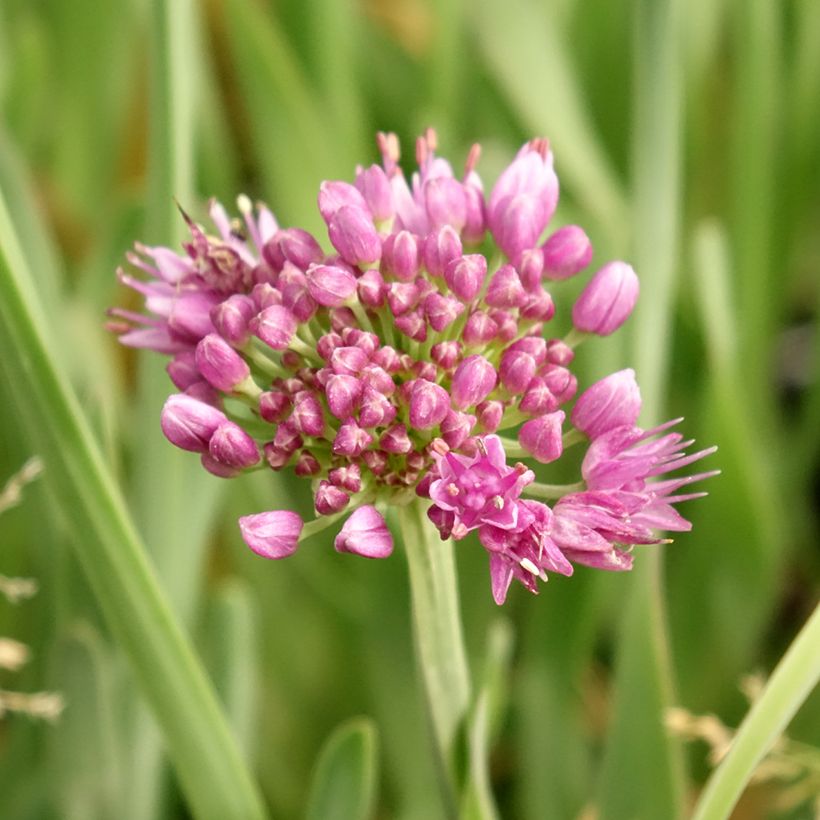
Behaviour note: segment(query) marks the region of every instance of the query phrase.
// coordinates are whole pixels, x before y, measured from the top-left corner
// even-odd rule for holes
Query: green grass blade
[[[0,341],[3,375],[15,388],[16,410],[35,451],[42,454],[47,481],[64,515],[71,522],[76,553],[90,581],[109,626],[131,662],[133,671],[161,726],[169,753],[195,816],[203,818],[262,818],[265,814],[261,799],[243,763],[200,664],[158,586],[142,545],[71,388],[55,365],[47,329],[54,319],[47,319],[33,295],[33,287],[11,226],[4,200],[0,199]],[[21,266],[11,269],[7,248],[11,248]]]
[[[694,811],[693,820],[724,820],[728,817],[757,765],[773,745],[820,680],[820,606],[818,606],[791,645],[774,671],[762,694],[752,707],[740,728],[726,757],[710,779]]]
[[[378,736],[374,724],[366,718],[357,718],[343,724],[334,731],[325,743],[318,759],[313,777],[307,811],[307,820],[367,820],[373,816],[375,803],[378,765]]]
[[[640,0],[636,6],[635,84],[636,92],[634,167],[635,258],[643,292],[633,321],[634,361],[643,394],[643,420],[650,423],[660,417],[668,362],[672,299],[678,247],[678,203],[680,199],[680,137],[681,81],[678,70],[680,8],[677,0]],[[666,619],[661,579],[661,552],[656,549],[639,555],[631,595],[620,634],[614,698],[614,715],[603,766],[600,808],[602,820],[641,817],[678,817],[681,811],[682,775],[678,748],[669,740],[664,725],[664,712],[670,701],[670,662],[665,629]],[[645,777],[646,761],[652,761],[652,778]],[[641,731],[635,731],[635,717],[641,716]]]

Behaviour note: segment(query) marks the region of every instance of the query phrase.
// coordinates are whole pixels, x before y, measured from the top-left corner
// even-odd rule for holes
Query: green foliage
[[[524,139],[537,133],[551,139],[563,191],[556,222],[588,226],[599,264],[614,255],[630,258],[642,280],[642,301],[633,321],[610,341],[579,353],[581,384],[616,367],[635,366],[644,391],[646,424],[683,414],[685,434],[719,447],[708,497],[685,508],[695,527],[667,546],[640,548],[633,575],[552,579],[537,600],[516,589],[504,609],[510,630],[496,628],[484,554],[470,539],[456,546],[457,574],[472,681],[448,691],[452,713],[436,716],[466,787],[463,815],[491,817],[491,792],[501,817],[575,817],[594,808],[600,818],[680,817],[709,776],[701,746],[682,754],[664,728],[664,708],[674,704],[739,725],[747,709],[735,686],[746,672],[773,668],[809,615],[816,598],[820,448],[820,162],[820,13],[817,2],[643,0],[345,3],[340,0],[119,0],[113,3],[8,0],[0,5],[0,195],[0,479],[36,452],[47,468],[28,504],[4,516],[0,573],[37,577],[41,594],[13,612],[0,600],[0,630],[33,646],[33,662],[16,679],[29,691],[47,688],[64,692],[68,710],[53,728],[7,718],[0,736],[0,788],[3,818],[249,816],[264,812],[250,769],[274,817],[291,817],[310,816],[436,818],[444,815],[414,667],[405,561],[363,562],[333,553],[329,535],[318,536],[286,562],[265,564],[240,545],[236,515],[308,503],[300,485],[261,474],[226,486],[163,441],[157,419],[169,385],[157,358],[124,352],[103,329],[105,306],[127,300],[112,274],[131,242],[177,243],[183,227],[174,199],[199,219],[211,193],[230,201],[240,191],[270,202],[282,224],[323,231],[315,204],[318,183],[376,160],[375,130],[397,131],[408,161],[419,128],[438,126],[442,152],[457,165],[475,139],[485,146],[480,168],[487,186]],[[798,708],[815,670],[791,662],[792,677],[775,677],[704,803],[703,818],[724,817],[762,750],[797,710],[789,735],[816,741],[818,709]],[[761,816],[773,805],[769,792],[744,797]],[[181,629],[198,636],[202,664]],[[568,303],[577,284],[568,283],[555,300]]]

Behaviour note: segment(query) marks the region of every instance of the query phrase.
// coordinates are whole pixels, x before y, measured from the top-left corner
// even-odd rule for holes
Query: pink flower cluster
[[[476,169],[480,149],[473,146],[460,179],[436,152],[435,135],[431,130],[416,142],[418,169],[408,184],[399,167],[399,143],[393,134],[379,134],[382,164],[358,169],[354,183],[323,182],[317,199],[332,249],[328,254],[314,235],[298,228],[281,228],[267,208],[239,197],[240,220],[231,219],[217,202],[209,208],[215,236],[186,217],[192,235],[181,254],[167,248],[138,245],[127,261],[148,277],[118,271],[121,281],[144,296],[147,314],[114,309],[112,325],[124,344],[171,355],[167,370],[178,391],[166,401],[161,428],[173,445],[199,454],[205,469],[226,478],[249,470],[289,468],[311,481],[317,519],[307,524],[293,511],[264,512],[240,518],[242,537],[258,554],[277,559],[291,554],[302,539],[352,510],[335,541],[336,550],[372,557],[388,556],[394,545],[379,508],[430,498],[429,516],[445,538],[460,539],[474,529],[490,555],[493,595],[501,603],[514,576],[530,589],[549,572],[571,575],[573,562],[608,569],[629,569],[631,544],[658,543],[653,529],[683,530],[690,526],[670,505],[693,496],[674,493],[705,474],[656,482],[650,480],[710,453],[682,454],[688,443],[664,427],[645,432],[636,426],[641,400],[632,370],[619,372],[590,387],[575,400],[567,431],[565,406],[576,397],[577,381],[570,368],[576,346],[587,334],[610,335],[629,317],[638,296],[638,279],[629,264],[610,261],[593,275],[572,308],[573,331],[563,340],[548,333],[556,309],[545,283],[575,276],[590,264],[593,249],[583,229],[569,224],[542,238],[558,202],[558,182],[546,140],[527,142],[486,196]],[[583,483],[557,489],[535,483],[534,472],[522,463],[508,464],[508,452],[546,464],[560,458],[565,445],[590,440],[582,468]],[[504,259],[492,269],[484,252],[488,232]],[[517,440],[505,440],[496,433],[517,428]],[[553,508],[523,495],[557,499]]]

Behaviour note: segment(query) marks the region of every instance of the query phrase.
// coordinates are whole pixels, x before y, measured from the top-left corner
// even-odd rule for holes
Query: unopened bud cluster
[[[178,391],[167,400],[160,423],[169,441],[200,456],[205,469],[226,478],[253,469],[289,469],[311,481],[317,520],[307,524],[292,511],[261,512],[239,520],[244,541],[259,554],[276,559],[293,553],[299,541],[344,514],[351,513],[335,540],[336,550],[381,558],[392,552],[393,540],[378,509],[429,497],[430,516],[444,537],[461,538],[474,528],[490,554],[494,596],[501,603],[514,576],[532,590],[547,571],[571,574],[571,561],[614,570],[630,567],[629,544],[658,542],[652,528],[683,529],[689,525],[673,510],[674,490],[694,478],[650,484],[646,480],[704,455],[682,456],[681,436],[670,432],[658,438],[635,427],[641,400],[632,370],[614,374],[581,393],[571,367],[574,345],[587,334],[610,335],[629,317],[638,296],[638,279],[629,264],[610,261],[592,276],[571,310],[574,330],[565,341],[549,333],[556,308],[545,284],[577,275],[592,262],[592,246],[580,226],[564,226],[543,238],[559,198],[552,154],[545,140],[527,142],[486,197],[477,171],[478,145],[470,151],[462,178],[437,154],[432,130],[416,142],[418,169],[408,184],[400,168],[397,137],[379,134],[382,164],[359,169],[354,182],[323,182],[317,199],[332,250],[300,228],[280,228],[269,209],[240,197],[241,221],[230,219],[219,203],[210,204],[214,236],[188,219],[191,235],[181,255],[167,248],[138,246],[127,260],[149,278],[118,272],[122,281],[144,295],[148,315],[112,310],[122,343],[171,355],[168,372]],[[567,445],[590,439],[581,484],[551,497],[524,463],[508,463],[508,449],[545,464],[557,460]],[[559,498],[554,508],[522,495]],[[488,232],[499,252],[484,255]],[[515,441],[497,434],[515,430]]]

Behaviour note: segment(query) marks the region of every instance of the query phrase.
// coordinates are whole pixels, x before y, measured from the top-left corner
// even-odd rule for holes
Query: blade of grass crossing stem
[[[505,5],[487,0],[480,0],[472,11],[479,42],[490,72],[505,92],[527,130],[548,136],[554,146],[559,170],[587,211],[595,217],[613,245],[622,247],[628,232],[626,217],[628,210],[624,193],[608,158],[596,135],[562,38],[546,5],[522,0],[509,0]]]
[[[723,820],[728,817],[758,764],[783,732],[794,715],[820,681],[820,610],[818,605],[775,669],[763,692],[753,705],[740,727],[725,758],[709,780],[694,811],[693,820]]]
[[[357,718],[343,724],[334,731],[325,743],[320,753],[313,776],[308,803],[307,820],[366,820],[374,815],[378,767],[378,738],[375,725],[367,718]]]
[[[680,160],[681,78],[678,71],[680,46],[680,10],[678,0],[640,0],[636,3],[635,74],[635,148],[633,156],[636,235],[635,256],[643,293],[633,320],[634,359],[642,391],[644,420],[650,423],[660,416],[668,356],[671,303],[677,255]],[[600,797],[600,820],[640,817],[678,817],[681,811],[682,775],[679,751],[666,735],[663,721],[671,690],[661,576],[661,551],[648,551],[639,557],[633,579],[633,588],[621,627],[615,681],[613,719],[604,759]],[[646,761],[652,760],[652,779],[644,777]]]
[[[41,454],[45,467],[45,479],[73,527],[72,538],[79,561],[87,575],[111,631],[132,663],[133,672],[161,727],[169,753],[194,816],[216,820],[260,818],[266,816],[260,796],[240,756],[202,667],[161,592],[114,480],[105,465],[74,394],[50,355],[49,325],[38,302],[32,296],[34,289],[9,219],[5,202],[0,194],[0,350],[0,367],[8,384],[14,384],[17,414],[31,441],[32,450]],[[6,248],[14,249],[19,268],[11,269]]]
[[[200,588],[207,538],[219,507],[220,483],[205,473],[195,459],[188,459],[167,444],[159,429],[159,410],[172,388],[158,357],[141,355],[135,427],[137,434],[133,477],[137,520],[166,593],[184,622],[189,623],[194,615]],[[193,124],[198,91],[195,68],[198,39],[198,21],[192,0],[156,0],[150,7],[152,31],[148,209],[146,227],[147,241],[177,247],[185,228],[176,203],[189,210],[196,207],[193,168],[194,137]],[[132,777],[128,781],[129,794],[124,804],[125,820],[148,820],[155,815],[165,782],[161,738],[149,714],[137,704],[129,747],[133,756]]]

